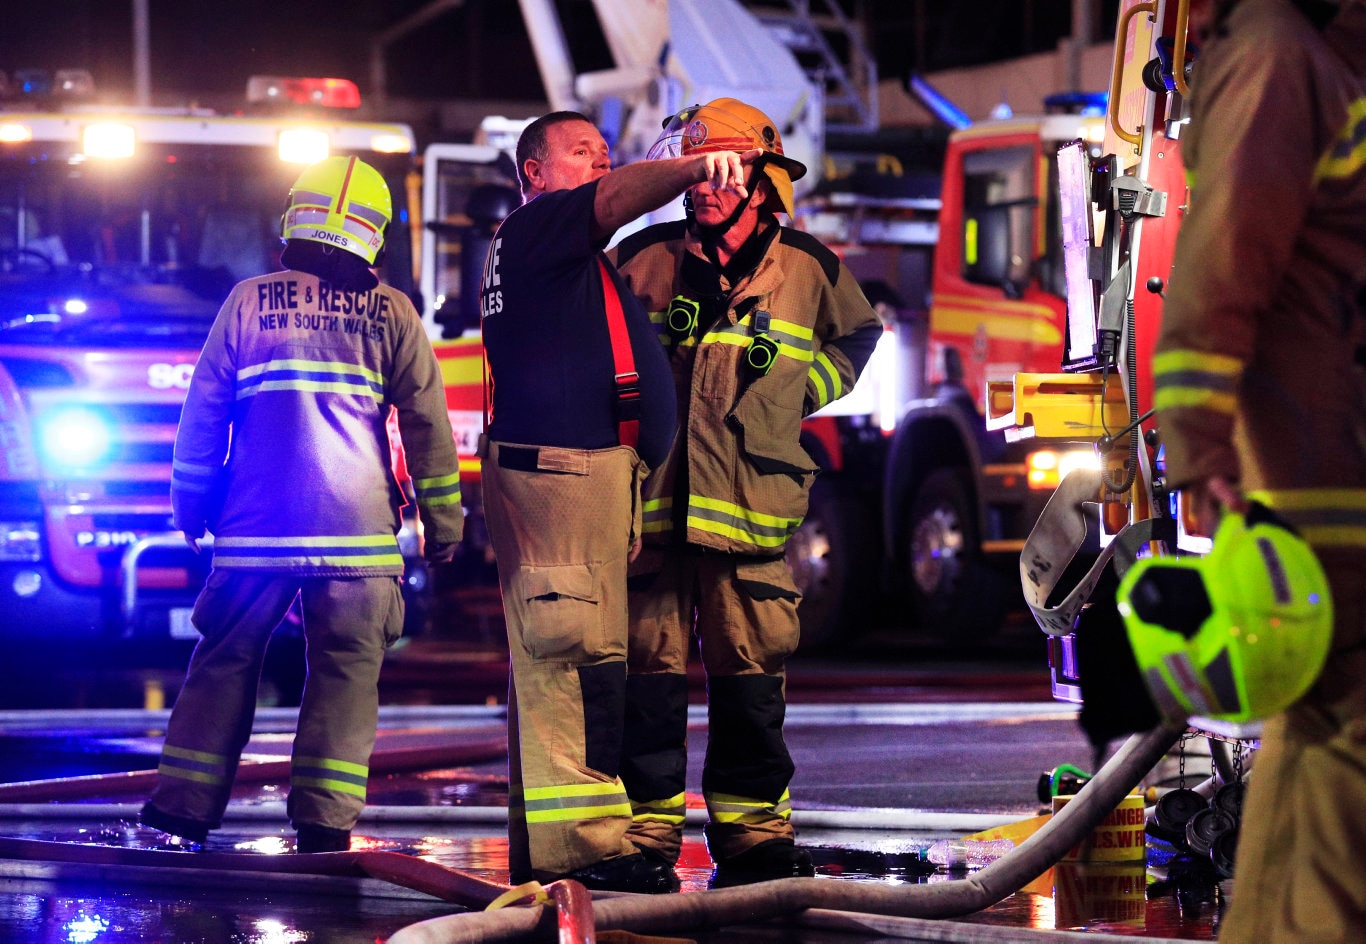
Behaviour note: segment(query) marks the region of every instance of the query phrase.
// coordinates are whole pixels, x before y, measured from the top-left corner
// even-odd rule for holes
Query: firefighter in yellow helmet
[[[846,266],[818,240],[779,224],[778,213],[793,214],[793,183],[806,167],[784,154],[779,128],[759,109],[734,99],[719,99],[675,115],[651,153],[654,157],[756,147],[763,152],[747,175],[749,193],[743,197],[697,185],[686,194],[687,220],[652,226],[622,241],[614,258],[630,289],[644,301],[669,356],[678,392],[680,432],[666,461],[645,482],[643,551],[632,566],[628,593],[631,624],[625,752],[622,773],[635,818],[628,838],[649,855],[673,864],[680,852],[684,814],[689,636],[696,633],[708,681],[710,725],[702,783],[709,816],[704,835],[717,868],[713,883],[723,885],[814,873],[810,854],[795,844],[788,787],[794,768],[783,737],[785,661],[798,644],[798,592],[783,556],[786,543],[803,519],[817,463],[800,445],[802,418],[849,392],[882,333],[880,321]]]
[[[1267,506],[1301,533],[1321,563],[1333,598],[1333,636],[1325,667],[1307,693],[1265,723],[1242,815],[1231,907],[1220,929],[1220,942],[1313,942],[1366,940],[1366,872],[1359,867],[1362,810],[1366,797],[1366,254],[1366,1],[1346,0],[1336,4],[1302,0],[1216,0],[1212,28],[1191,76],[1191,123],[1180,143],[1191,183],[1153,363],[1159,426],[1166,449],[1168,483],[1193,501],[1201,530],[1211,531],[1220,509],[1241,514],[1253,500]]]
[[[394,474],[386,421],[395,410],[425,534],[428,561],[449,560],[463,530],[457,457],[435,355],[411,300],[372,273],[392,212],[390,192],[379,172],[354,157],[333,157],[307,168],[297,179],[283,223],[285,269],[239,282],[218,314],[195,368],[175,441],[171,485],[174,522],[197,551],[206,532],[213,533],[213,568],[194,608],[193,621],[201,636],[167,727],[156,786],[140,815],[143,824],[199,844],[221,823],[242,751],[251,731],[262,661],[269,637],[298,597],[303,615],[308,670],[292,753],[287,811],[301,852],[344,851],[365,801],[369,759],[376,735],[379,672],[385,649],[400,637],[404,614],[401,581],[404,565],[397,538],[404,498]]]

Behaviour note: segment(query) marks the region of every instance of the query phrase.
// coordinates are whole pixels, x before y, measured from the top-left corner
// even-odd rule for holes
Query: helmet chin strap
[[[748,200],[739,202],[736,207],[726,219],[717,224],[704,224],[698,220],[690,198],[686,196],[684,204],[688,228],[697,236],[707,257],[720,269],[720,264],[717,249],[725,235],[736,225],[748,206]]]

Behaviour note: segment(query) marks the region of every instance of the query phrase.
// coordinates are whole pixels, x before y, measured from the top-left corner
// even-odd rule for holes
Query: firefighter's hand
[[[202,531],[197,534],[192,534],[189,532],[183,532],[184,538],[188,546],[196,553],[201,553],[200,540],[205,536]]]
[[[744,152],[722,151],[708,152],[703,155],[707,182],[713,192],[720,191],[732,191],[743,199],[748,198],[749,193],[745,185],[745,167],[752,164],[763,153],[762,149],[756,148]]]
[[[632,543],[628,555],[628,563],[632,563],[637,559],[643,548],[643,543],[641,537],[636,537]]]
[[[1238,484],[1223,476],[1214,476],[1187,486],[1185,491],[1190,504],[1193,527],[1197,535],[1212,536],[1223,511],[1228,510],[1237,513],[1245,513],[1248,506],[1247,500]]]
[[[425,560],[430,564],[445,563],[452,561],[457,545],[456,543],[443,543],[428,540],[424,544],[423,555]]]

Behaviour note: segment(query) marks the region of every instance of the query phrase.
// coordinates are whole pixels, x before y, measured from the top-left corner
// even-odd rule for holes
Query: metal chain
[[[1233,748],[1233,758],[1232,760],[1235,777],[1235,782],[1242,783],[1244,775],[1244,745],[1242,741],[1235,741]]]
[[[1179,741],[1178,760],[1178,774],[1179,780],[1178,785],[1180,789],[1185,789],[1186,785],[1185,776],[1186,746],[1191,736],[1188,734],[1184,734]]]

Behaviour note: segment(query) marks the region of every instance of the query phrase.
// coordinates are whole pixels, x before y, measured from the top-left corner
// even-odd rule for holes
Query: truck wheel
[[[979,532],[970,495],[962,480],[967,471],[945,468],[933,471],[923,480],[912,501],[905,556],[911,594],[920,627],[940,637],[961,638],[966,634],[980,639],[997,632],[1006,612],[1003,575],[992,568],[981,556]]]
[[[829,646],[844,629],[844,639],[866,614],[874,585],[871,539],[871,516],[864,503],[846,490],[836,476],[817,477],[811,489],[807,515],[787,544],[786,558],[796,585],[803,595],[799,605],[800,637],[798,651],[811,652]]]

